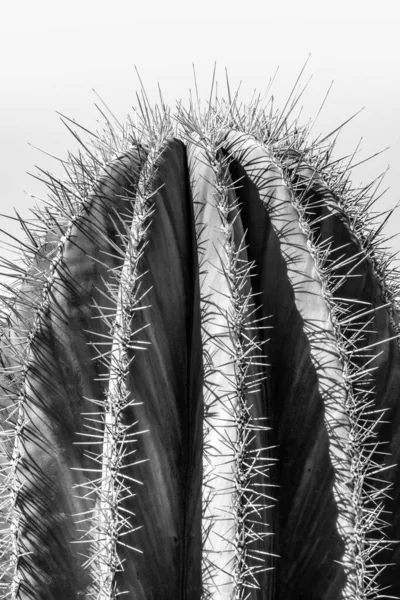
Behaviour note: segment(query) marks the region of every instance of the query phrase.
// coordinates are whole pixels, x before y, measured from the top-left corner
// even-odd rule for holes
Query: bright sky
[[[63,3],[52,0],[20,0],[16,2],[3,2],[0,11],[0,53],[1,59],[0,100],[0,176],[2,189],[1,212],[12,215],[13,205],[25,217],[33,201],[23,190],[39,195],[45,194],[45,188],[25,173],[37,173],[34,164],[58,174],[61,169],[56,162],[29,146],[27,142],[64,158],[68,149],[74,150],[77,146],[60,121],[56,110],[90,128],[96,128],[93,87],[121,119],[131,110],[139,84],[134,66],[138,68],[149,97],[155,100],[159,81],[165,101],[173,106],[176,100],[186,100],[193,84],[192,63],[195,64],[201,95],[206,98],[216,60],[219,96],[225,95],[225,66],[234,89],[242,79],[242,98],[248,100],[254,89],[262,93],[279,66],[273,90],[276,105],[282,108],[288,93],[307,58],[311,54],[302,80],[304,85],[313,76],[302,100],[304,121],[315,115],[333,79],[334,84],[325,107],[315,127],[315,133],[329,132],[363,107],[362,113],[346,127],[337,150],[344,154],[352,152],[362,136],[360,160],[390,146],[385,153],[353,172],[354,184],[369,181],[391,165],[383,186],[392,188],[376,206],[382,211],[394,206],[400,198],[400,187],[395,177],[400,161],[400,61],[398,0],[338,0],[328,3],[317,0],[281,0],[274,3],[263,0],[249,0],[236,4],[231,0],[206,0],[196,3],[172,0],[137,2],[130,0],[69,0]],[[386,231],[391,235],[397,232],[400,210],[394,214]],[[2,228],[19,233],[1,217]],[[391,242],[394,249],[400,249],[400,239]]]

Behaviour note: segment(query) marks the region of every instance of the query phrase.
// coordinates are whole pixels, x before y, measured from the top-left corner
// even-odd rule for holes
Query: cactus
[[[332,136],[309,142],[309,125],[301,126],[292,116],[296,98],[280,113],[255,100],[243,108],[228,89],[228,101],[214,99],[204,108],[199,100],[172,113],[164,104],[152,107],[143,92],[135,118],[123,126],[104,112],[105,130],[80,136],[67,119],[83,150],[63,162],[66,178],[43,175],[50,194],[28,223],[21,220],[27,239],[21,243],[22,264],[2,261],[12,283],[5,284],[1,338],[2,435],[1,508],[1,597],[14,600],[131,599],[312,600],[397,598],[400,592],[399,510],[400,481],[396,467],[400,452],[398,394],[400,389],[398,276],[371,211],[379,185],[356,189],[350,185],[351,162],[333,160]]]

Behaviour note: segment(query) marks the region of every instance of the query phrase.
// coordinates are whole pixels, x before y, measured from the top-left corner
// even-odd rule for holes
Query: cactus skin
[[[83,140],[84,153],[68,159],[66,181],[48,177],[51,199],[30,227],[24,249],[25,269],[6,264],[14,279],[4,298],[1,356],[3,439],[1,494],[1,597],[22,600],[115,599],[121,595],[141,600],[200,599],[242,600],[355,599],[395,598],[400,594],[399,493],[400,413],[397,400],[400,389],[397,275],[369,216],[376,191],[351,189],[347,167],[331,160],[331,145],[307,142],[307,128],[286,124],[290,113],[272,116],[256,103],[241,112],[235,99],[228,104],[217,101],[202,113],[200,103],[171,116],[166,107],[152,109],[143,98],[138,124],[123,128],[107,119],[105,133],[92,136],[93,151]]]

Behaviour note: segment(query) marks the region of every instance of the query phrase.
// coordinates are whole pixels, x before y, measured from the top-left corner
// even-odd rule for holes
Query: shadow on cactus
[[[398,275],[382,244],[381,229],[371,226],[371,209],[378,187],[351,188],[348,164],[332,159],[333,136],[309,142],[309,125],[301,127],[292,116],[296,98],[290,99],[283,114],[256,101],[243,108],[228,88],[227,99],[178,105],[175,115],[163,104],[152,108],[143,92],[135,118],[123,126],[105,115],[104,132],[91,134],[82,128],[82,152],[65,161],[66,176],[62,181],[47,174],[48,197],[29,222],[21,222],[26,236],[20,251],[24,266],[2,260],[12,282],[4,285],[2,343],[1,597],[16,600],[71,600],[77,598],[155,600],[301,600],[369,600],[400,595],[400,540],[399,417]]]

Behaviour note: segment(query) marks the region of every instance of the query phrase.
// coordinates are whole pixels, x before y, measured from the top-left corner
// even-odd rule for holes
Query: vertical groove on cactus
[[[30,503],[34,505],[38,503],[40,508],[40,499],[36,497],[34,490],[31,498],[26,495],[23,471],[28,467],[22,461],[29,462],[25,456],[24,438],[35,437],[27,410],[28,398],[34,398],[34,392],[29,381],[30,371],[33,367],[34,344],[40,333],[43,316],[49,308],[50,297],[64,253],[65,245],[69,241],[75,221],[80,217],[81,212],[77,212],[70,220],[66,232],[61,238],[58,245],[56,255],[51,261],[39,302],[29,334],[24,352],[26,358],[23,365],[21,383],[21,390],[17,402],[17,420],[14,432],[14,447],[11,459],[10,471],[8,484],[11,490],[10,505],[10,560],[11,582],[10,596],[14,599],[20,597],[20,587],[25,586],[24,577],[21,572],[28,571],[30,546],[21,540],[21,534],[26,522],[26,514]]]
[[[268,505],[273,499],[266,489],[270,486],[269,471],[273,460],[268,442],[269,427],[264,424],[263,405],[266,400],[262,385],[265,379],[265,359],[258,338],[258,329],[263,326],[255,316],[252,288],[250,282],[252,264],[248,262],[239,210],[233,186],[229,176],[227,161],[221,158],[215,140],[211,137],[205,142],[196,139],[188,146],[192,177],[191,181],[194,197],[200,269],[204,374],[204,411],[203,500],[203,598],[213,598],[218,594],[222,597],[238,600],[246,597],[249,589],[260,590],[259,575],[272,567],[267,560],[271,553],[272,524],[268,516]]]
[[[326,245],[321,247],[313,243],[312,234],[303,209],[284,173],[275,162],[275,157],[242,140],[230,132],[228,136],[234,156],[242,152],[247,155],[241,160],[255,181],[259,180],[260,194],[271,216],[271,223],[279,235],[282,251],[288,266],[288,275],[294,289],[297,306],[304,320],[304,328],[310,343],[311,356],[318,374],[321,393],[324,399],[326,427],[330,436],[330,454],[335,473],[335,496],[339,509],[338,528],[345,543],[344,563],[347,583],[342,597],[363,599],[377,596],[379,592],[376,576],[381,569],[373,560],[387,544],[385,538],[379,542],[370,536],[387,525],[382,519],[383,502],[388,488],[377,489],[373,481],[383,469],[374,459],[377,448],[375,428],[383,415],[374,409],[369,390],[372,357],[368,355],[362,369],[354,360],[370,348],[362,344],[365,326],[360,326],[348,341],[343,331],[355,320],[371,313],[370,307],[355,316],[347,317],[346,302],[339,303],[332,294],[340,286],[335,279],[335,269],[342,265],[341,259],[328,265],[325,257],[332,250]],[[262,180],[257,173],[264,171]],[[264,177],[270,171],[270,178]]]
[[[21,507],[22,484],[19,480],[20,463],[23,458],[22,440],[27,423],[25,412],[28,385],[29,365],[32,345],[40,329],[40,322],[47,307],[51,291],[63,253],[65,245],[70,236],[74,222],[79,217],[81,206],[76,206],[64,211],[59,217],[56,228],[58,232],[48,229],[45,241],[46,251],[41,247],[36,236],[30,235],[30,244],[24,244],[24,260],[27,264],[28,270],[19,269],[23,278],[22,289],[18,290],[11,308],[11,314],[15,319],[9,318],[3,334],[2,346],[11,352],[15,365],[5,369],[12,374],[10,387],[7,391],[7,402],[3,410],[7,416],[3,430],[3,447],[2,454],[5,474],[1,489],[2,503],[2,510],[10,524],[8,533],[3,537],[1,543],[2,569],[0,578],[11,581],[11,594],[16,597],[21,583],[20,569],[24,562],[24,553],[20,546],[20,521],[23,517]],[[34,306],[33,317],[29,311]],[[65,223],[65,212],[69,221]],[[7,292],[13,291],[8,287]],[[37,263],[32,266],[33,260]],[[25,231],[29,232],[25,225]]]
[[[118,555],[118,544],[124,544],[123,537],[135,530],[130,521],[134,513],[122,508],[122,502],[137,495],[131,489],[133,484],[144,484],[124,474],[127,467],[138,464],[134,461],[124,465],[124,460],[136,453],[136,449],[132,450],[131,444],[137,442],[136,436],[144,432],[136,431],[137,422],[126,425],[123,416],[128,406],[134,406],[135,400],[129,399],[130,393],[126,386],[130,363],[134,358],[129,358],[128,350],[143,350],[144,346],[134,337],[138,332],[132,332],[135,309],[147,292],[141,290],[138,264],[145,247],[145,237],[152,211],[151,207],[147,206],[146,183],[153,166],[154,158],[150,152],[139,179],[130,234],[124,247],[125,258],[120,277],[117,302],[117,310],[113,326],[114,334],[110,353],[109,382],[108,390],[102,413],[104,429],[101,456],[94,459],[101,465],[101,474],[98,505],[96,509],[96,524],[99,550],[96,558],[99,566],[94,576],[98,590],[95,597],[114,600],[119,594],[116,581],[116,575],[123,567]],[[141,552],[139,549],[129,546],[133,550]]]
[[[11,275],[2,307],[1,353],[0,562],[1,597],[14,600],[69,600],[76,598],[155,600],[288,600],[374,600],[399,596],[400,535],[400,475],[395,465],[400,458],[400,368],[398,275],[380,242],[381,228],[372,229],[370,213],[377,190],[351,190],[347,168],[332,160],[332,146],[306,141],[307,128],[287,124],[296,101],[288,102],[283,115],[263,108],[257,99],[243,109],[229,91],[229,103],[211,100],[203,114],[200,101],[172,116],[165,106],[153,109],[143,93],[137,121],[124,126],[106,119],[106,130],[81,141],[83,150],[65,162],[67,177],[62,181],[47,175],[51,195],[30,226],[21,222],[28,240],[23,246],[24,268],[3,260]]]
[[[202,449],[201,440],[200,392],[202,379],[200,346],[198,338],[200,322],[197,298],[193,218],[185,171],[186,159],[183,145],[170,139],[164,148],[164,132],[160,131],[159,152],[150,144],[148,161],[142,168],[134,204],[133,228],[137,225],[136,219],[148,204],[151,214],[137,265],[136,277],[142,291],[136,298],[135,316],[131,323],[132,342],[135,346],[135,332],[139,333],[141,350],[126,346],[130,362],[126,389],[130,401],[124,406],[123,425],[138,423],[140,430],[152,432],[140,436],[134,461],[122,458],[121,471],[130,491],[119,498],[118,509],[124,517],[131,516],[131,524],[116,547],[120,570],[116,573],[114,590],[102,591],[95,573],[95,555],[109,563],[104,553],[99,555],[91,548],[89,537],[103,526],[98,509],[91,516],[91,526],[87,536],[90,550],[85,564],[92,572],[93,585],[90,594],[133,594],[135,598],[194,597],[200,586],[199,556],[201,471],[198,464]],[[110,370],[116,357],[112,343],[116,333],[115,321],[123,269],[107,272],[115,288],[108,290],[107,297],[111,297],[112,313],[99,313],[99,320],[106,325],[107,357],[101,341],[95,344],[100,360],[106,364],[103,382],[109,382]],[[88,499],[100,492],[101,481],[93,482],[89,479],[80,486]],[[102,408],[106,407],[107,399],[94,402]],[[128,239],[123,231],[121,237]],[[147,482],[142,487],[138,482]]]
[[[65,211],[59,211],[56,227],[50,218],[45,237],[32,234],[23,221],[24,229],[28,234],[30,245],[25,244],[23,257],[27,269],[16,265],[7,259],[3,259],[3,266],[16,270],[22,281],[20,289],[15,290],[5,284],[7,295],[4,302],[9,311],[2,328],[2,376],[1,385],[5,402],[2,407],[1,444],[2,481],[0,485],[2,525],[0,544],[0,558],[2,566],[0,573],[0,590],[9,589],[16,569],[18,548],[16,538],[18,534],[15,529],[18,519],[18,511],[12,516],[12,507],[16,500],[16,494],[13,482],[16,475],[16,463],[11,459],[16,452],[20,441],[16,435],[17,423],[22,417],[23,411],[21,390],[24,390],[24,379],[26,375],[24,368],[38,315],[31,311],[32,306],[42,306],[44,294],[44,287],[49,278],[49,271],[57,266],[67,235],[68,222],[79,212],[76,207],[71,207],[66,220]],[[10,518],[14,521],[14,526],[10,526]]]
[[[101,600],[114,600],[125,591],[118,587],[118,575],[123,569],[123,564],[119,556],[119,545],[137,552],[143,552],[140,548],[134,547],[125,541],[140,527],[131,523],[136,514],[124,506],[139,493],[134,487],[144,484],[125,471],[149,459],[135,460],[137,437],[145,432],[137,430],[138,422],[130,423],[126,416],[127,410],[136,406],[136,399],[131,397],[128,381],[131,364],[135,357],[129,353],[145,350],[148,343],[137,337],[144,329],[134,330],[136,311],[147,308],[140,305],[150,291],[143,288],[139,265],[147,244],[146,238],[154,209],[152,199],[158,191],[151,188],[157,163],[160,159],[168,134],[168,127],[160,123],[158,132],[153,134],[155,138],[140,173],[133,208],[127,207],[126,212],[131,212],[131,226],[123,224],[125,230],[119,234],[124,243],[118,251],[124,259],[123,266],[112,270],[112,278],[116,280],[116,293],[109,284],[108,290],[115,299],[116,311],[115,316],[100,312],[101,318],[107,323],[111,323],[109,337],[110,350],[105,353],[103,341],[97,342],[96,346],[102,362],[107,362],[108,388],[104,401],[94,400],[96,406],[101,408],[95,419],[93,413],[89,418],[87,428],[96,432],[93,436],[94,444],[100,436],[100,453],[90,451],[87,457],[95,461],[97,474],[95,480],[84,485],[89,489],[89,498],[96,501],[96,507],[89,513],[94,513],[91,520],[92,526],[88,533],[95,539],[95,550],[84,566],[92,566],[93,596]],[[103,434],[99,436],[99,429],[93,422],[102,426]]]
[[[379,561],[382,551],[390,545],[387,539],[385,530],[388,526],[384,512],[385,500],[392,485],[378,485],[385,470],[379,458],[383,448],[378,436],[378,430],[387,410],[376,408],[372,374],[377,368],[373,348],[380,345],[380,341],[370,344],[367,336],[374,323],[376,312],[387,307],[387,303],[371,308],[371,303],[361,300],[359,308],[354,300],[341,298],[345,278],[339,273],[342,267],[350,267],[350,273],[354,273],[359,264],[367,260],[368,254],[362,246],[360,253],[350,258],[334,257],[333,243],[319,240],[312,228],[312,222],[307,215],[307,209],[302,204],[302,196],[297,198],[296,207],[300,214],[308,234],[309,243],[314,249],[320,269],[325,279],[328,301],[334,320],[338,347],[344,367],[344,377],[348,393],[345,407],[351,424],[348,451],[351,457],[352,499],[355,509],[354,534],[354,556],[355,589],[349,597],[374,598],[382,592],[377,579],[381,568]]]
[[[308,593],[311,588],[315,597],[337,598],[343,586],[343,570],[340,564],[344,549],[336,528],[337,510],[333,495],[333,473],[329,457],[329,441],[324,424],[324,412],[315,371],[309,357],[310,349],[294,299],[293,289],[288,279],[286,264],[281,254],[280,242],[270,223],[270,218],[260,198],[256,187],[238,164],[233,161],[232,165],[235,179],[241,177],[240,197],[243,203],[242,214],[248,230],[249,251],[257,266],[258,278],[252,279],[255,290],[260,291],[260,315],[274,315],[269,321],[272,326],[268,331],[270,337],[266,342],[270,362],[269,379],[272,391],[271,400],[272,425],[277,445],[278,466],[277,479],[279,485],[277,496],[279,510],[276,536],[279,558],[276,563],[276,598],[285,598]]]
[[[124,187],[130,185],[131,174],[125,175],[125,165],[133,164],[129,155],[107,166],[108,175],[94,183],[94,191],[88,201],[79,206],[79,212],[71,218],[65,234],[60,241],[57,254],[51,261],[38,305],[33,304],[34,316],[29,334],[26,356],[21,356],[24,375],[20,384],[19,415],[14,434],[14,448],[11,459],[10,472],[12,478],[10,488],[14,493],[14,503],[9,508],[11,538],[8,551],[12,568],[10,586],[6,596],[11,598],[56,596],[68,598],[82,592],[87,584],[87,575],[71,576],[78,570],[77,557],[67,543],[78,536],[72,521],[74,499],[71,493],[75,477],[70,468],[79,464],[79,454],[72,451],[73,435],[79,418],[77,410],[81,403],[82,389],[85,385],[85,374],[79,374],[77,342],[68,331],[61,344],[66,322],[72,329],[78,325],[77,338],[84,337],[81,329],[85,306],[85,285],[91,291],[91,282],[99,273],[88,273],[87,281],[78,274],[88,265],[84,257],[89,246],[95,246],[97,254],[100,245],[90,230],[94,225],[97,230],[102,224],[95,214],[107,216],[109,209],[103,201],[105,190],[107,198],[122,181]],[[74,304],[78,306],[79,322],[74,314]],[[66,392],[71,395],[71,405],[66,404]],[[83,246],[79,247],[75,241],[78,235]],[[59,547],[66,547],[67,553],[61,553]],[[51,576],[52,571],[58,573],[57,580]],[[75,370],[76,380],[70,378]],[[86,342],[81,347],[85,354]]]
[[[335,473],[335,497],[339,507],[338,527],[345,544],[345,552],[343,562],[348,573],[347,580],[348,589],[344,593],[344,598],[355,597],[356,588],[353,575],[354,561],[352,542],[354,531],[354,510],[351,499],[352,490],[350,489],[351,473],[350,457],[345,450],[349,441],[350,429],[349,420],[346,411],[346,384],[344,380],[337,350],[337,342],[333,323],[317,264],[310,251],[310,245],[292,204],[292,197],[272,156],[254,142],[241,139],[230,134],[227,141],[231,143],[234,157],[241,153],[245,154],[241,161],[248,170],[270,215],[272,225],[276,231],[280,241],[282,253],[287,265],[289,279],[293,288],[297,307],[304,321],[304,328],[310,344],[311,357],[319,378],[319,389],[324,401],[326,425],[330,439],[330,454]]]
[[[398,461],[398,444],[391,449],[388,444],[390,422],[396,421],[399,369],[393,361],[394,348],[398,345],[398,328],[394,321],[397,317],[396,306],[396,272],[390,269],[390,259],[376,245],[378,231],[369,231],[363,221],[362,212],[357,203],[352,207],[353,219],[341,207],[345,202],[339,199],[314,168],[292,153],[284,160],[290,176],[297,188],[312,231],[313,238],[320,244],[330,244],[326,256],[331,278],[333,296],[344,299],[347,303],[348,315],[342,320],[344,345],[354,347],[349,349],[358,404],[355,408],[365,426],[364,445],[359,467],[365,474],[364,499],[365,508],[361,521],[367,520],[370,537],[364,555],[369,566],[366,572],[376,571],[377,567],[372,566],[390,562],[389,540],[396,538],[385,516],[393,512],[392,494],[395,481],[395,471],[392,467],[393,461]],[[351,197],[346,201],[349,207],[356,201]],[[368,206],[372,202],[373,196],[364,200]],[[348,267],[351,267],[351,277],[345,277]],[[368,546],[375,556],[369,556]]]

